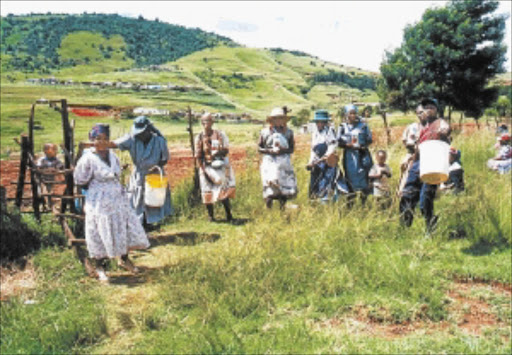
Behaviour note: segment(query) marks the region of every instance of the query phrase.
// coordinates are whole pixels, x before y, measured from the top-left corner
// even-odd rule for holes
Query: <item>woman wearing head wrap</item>
[[[155,172],[155,166],[161,167],[163,172],[169,158],[169,154],[167,146],[167,141],[146,116],[140,116],[134,119],[134,123],[130,134],[115,140],[115,146],[122,150],[128,150],[133,161],[134,167],[130,180],[128,190],[132,205],[141,222],[145,224],[153,224],[158,222],[172,214],[171,197],[169,187],[167,190],[164,204],[160,207],[151,207],[144,204],[145,178],[150,171]]]
[[[370,191],[370,187],[368,178],[368,174],[373,164],[371,156],[368,147],[372,142],[372,134],[368,126],[360,120],[357,114],[358,111],[355,105],[351,104],[345,106],[345,111],[347,118],[347,122],[343,122],[339,127],[337,134],[338,145],[344,149],[343,160],[343,165],[347,182],[352,193],[359,192],[363,193],[361,196],[364,203]],[[349,198],[352,200],[355,196],[353,193]]]
[[[225,209],[227,221],[231,222],[233,220],[229,198],[235,198],[235,176],[228,159],[229,147],[229,140],[225,133],[219,130],[212,129],[213,121],[213,116],[209,113],[205,113],[201,118],[201,123],[203,127],[203,131],[195,137],[195,157],[200,168],[200,183],[202,200],[206,207],[208,212],[209,220],[214,222],[214,202],[221,201]]]
[[[316,128],[313,132],[312,136],[310,160],[306,168],[311,171],[310,185],[309,190],[309,197],[313,199],[318,198],[327,201],[335,196],[336,188],[336,182],[340,176],[340,172],[338,168],[338,157],[335,152],[337,145],[336,134],[333,128],[328,125],[329,115],[326,110],[316,110],[313,122],[316,124]]]
[[[281,208],[283,209],[288,199],[295,197],[298,191],[296,178],[291,161],[291,155],[294,151],[294,142],[293,131],[287,127],[286,123],[288,119],[286,107],[279,107],[273,109],[267,120],[270,126],[265,128],[261,131],[258,146],[258,151],[263,155],[260,169],[263,187],[263,196],[265,200],[267,208],[271,208],[274,199],[279,200]]]
[[[133,272],[138,271],[128,257],[128,251],[132,249],[143,249],[150,245],[140,222],[131,206],[124,189],[120,182],[121,169],[119,159],[109,148],[111,145],[109,141],[109,125],[98,124],[89,132],[89,139],[94,142],[94,147],[88,150],[78,161],[74,171],[74,180],[77,185],[88,185],[87,200],[85,206],[85,232],[87,249],[90,257],[96,260],[98,278],[102,281],[108,281],[105,271],[106,262],[108,258],[120,257],[120,265]]]

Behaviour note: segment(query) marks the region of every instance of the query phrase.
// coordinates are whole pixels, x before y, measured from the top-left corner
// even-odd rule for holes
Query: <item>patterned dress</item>
[[[228,157],[219,158],[215,158],[214,154],[216,149],[229,149],[229,141],[227,136],[224,132],[217,130],[213,130],[211,135],[207,135],[203,132],[197,135],[195,139],[196,156],[200,161],[204,162],[205,169],[200,169],[199,175],[202,200],[203,204],[211,204],[229,198],[235,198],[236,190],[235,176]],[[214,160],[222,161],[222,166],[216,167],[212,166]]]
[[[91,258],[112,258],[125,255],[132,249],[144,249],[149,247],[149,242],[140,222],[131,206],[127,195],[119,179],[121,172],[119,160],[113,152],[109,151],[110,166],[95,153],[91,151],[83,155],[78,162],[74,172],[75,183],[79,185],[88,185],[88,193],[85,205],[85,227],[86,245]]]
[[[263,187],[263,198],[275,198],[281,197],[293,198],[298,194],[297,182],[293,167],[291,163],[291,154],[272,155],[268,154],[263,154],[260,170]],[[267,127],[260,132],[260,147],[263,148],[273,149],[275,142],[286,140],[288,147],[294,147],[294,142],[293,131],[287,128],[281,138],[275,134],[282,135],[273,129]]]

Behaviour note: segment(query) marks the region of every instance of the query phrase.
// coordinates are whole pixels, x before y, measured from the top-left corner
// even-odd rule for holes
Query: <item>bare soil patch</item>
[[[512,303],[512,285],[495,282],[485,282],[455,281],[447,294],[451,302],[448,307],[449,315],[448,320],[437,322],[420,319],[398,323],[390,323],[372,316],[364,306],[358,307],[354,310],[354,315],[346,318],[333,318],[317,323],[316,328],[320,330],[330,330],[343,329],[350,333],[389,339],[394,339],[417,333],[426,334],[445,331],[450,328],[455,328],[468,334],[478,336],[483,335],[485,330],[495,328],[510,329],[510,323],[499,318],[491,305],[484,299],[471,294],[476,291],[485,291],[492,294],[508,297]],[[505,341],[510,341],[512,333],[508,332]]]
[[[19,266],[12,262],[10,265],[0,268],[0,301],[6,301],[15,296],[19,296],[35,288],[36,286],[36,274],[31,262]]]

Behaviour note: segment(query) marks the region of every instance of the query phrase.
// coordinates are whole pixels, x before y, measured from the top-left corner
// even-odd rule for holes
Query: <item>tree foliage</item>
[[[234,46],[234,42],[228,38],[205,32],[199,29],[191,29],[158,21],[149,21],[139,17],[138,19],[106,14],[84,14],[78,15],[49,15],[34,14],[23,16],[12,16],[2,17],[1,24],[1,40],[2,54],[8,54],[12,56],[10,64],[14,69],[27,71],[39,69],[43,67],[53,69],[74,64],[70,61],[60,62],[58,51],[62,41],[68,34],[79,31],[89,31],[99,33],[107,38],[117,35],[121,35],[127,45],[126,52],[129,58],[134,59],[137,66],[156,65],[175,60],[196,51],[222,44]],[[112,48],[100,48],[106,57],[111,56]]]
[[[378,91],[382,100],[386,101],[391,107],[406,111],[414,106],[422,96],[435,96],[445,105],[463,111],[468,115],[478,118],[483,114],[485,108],[490,106],[497,98],[497,89],[488,86],[489,80],[504,69],[506,47],[503,42],[506,16],[493,14],[499,4],[493,0],[474,0],[470,1],[452,0],[443,8],[427,9],[419,23],[405,27],[402,45],[393,52],[386,52],[385,59],[381,65],[383,80]]]

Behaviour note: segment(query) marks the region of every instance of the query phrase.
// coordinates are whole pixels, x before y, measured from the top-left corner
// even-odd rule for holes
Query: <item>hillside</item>
[[[39,78],[54,78],[63,82],[73,83],[75,91],[67,91],[66,96],[91,97],[99,91],[88,87],[78,87],[82,83],[125,83],[124,87],[139,87],[144,84],[164,85],[183,88],[187,91],[187,96],[178,91],[154,94],[146,104],[161,105],[153,101],[159,101],[172,111],[180,110],[189,105],[193,105],[195,109],[217,111],[222,108],[239,113],[245,112],[258,119],[263,119],[272,106],[289,105],[296,112],[303,108],[310,109],[317,107],[335,109],[349,101],[376,102],[377,98],[375,94],[376,74],[356,68],[330,63],[298,51],[287,51],[279,48],[267,49],[254,49],[237,46],[229,39],[195,29],[190,29],[154,21],[121,17],[117,15],[83,14],[79,15],[51,15],[9,16],[2,19],[2,85],[32,83]],[[121,93],[130,101],[137,102],[142,93],[131,90]],[[121,91],[105,89],[101,96],[107,95],[110,99]],[[48,87],[41,90],[41,95],[51,96],[56,91]],[[109,102],[115,106],[119,102]]]
[[[47,72],[52,69],[57,69],[117,57],[125,67],[130,67],[132,62],[138,66],[158,64],[177,59],[190,53],[222,43],[234,46],[234,42],[227,38],[197,29],[192,29],[157,21],[148,21],[141,17],[137,19],[105,14],[85,14],[78,15],[38,15],[1,17],[1,36],[2,56],[8,55],[8,67],[18,70]],[[91,31],[92,28],[95,35],[77,34],[83,31]]]

